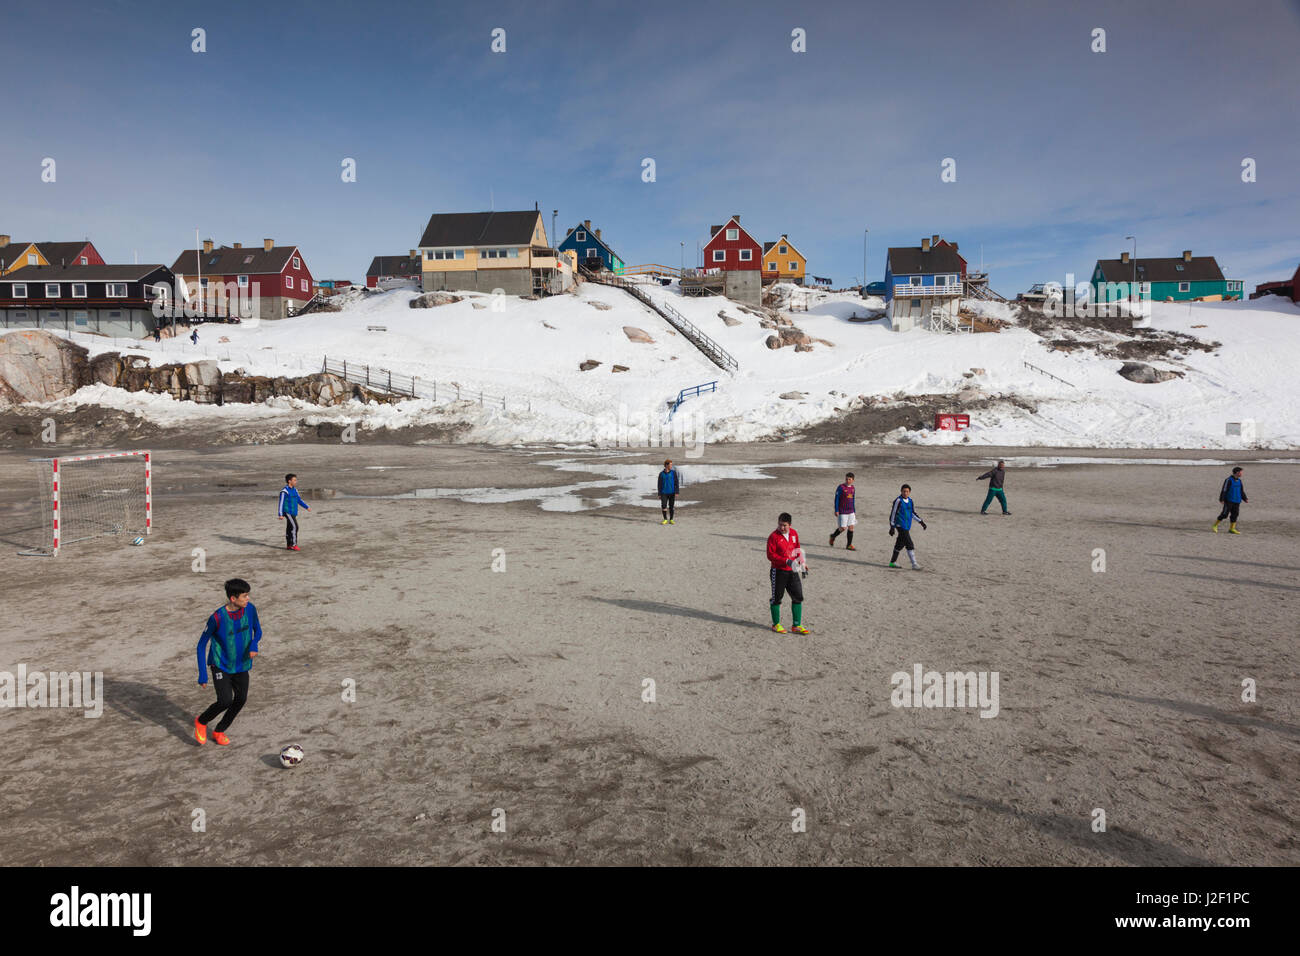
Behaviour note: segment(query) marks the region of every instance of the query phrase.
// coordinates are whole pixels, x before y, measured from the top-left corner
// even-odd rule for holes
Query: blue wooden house
[[[615,274],[622,274],[626,265],[601,238],[601,229],[591,230],[591,220],[585,220],[582,224],[570,229],[558,248],[561,252],[574,251],[579,265],[594,270],[604,269]]]
[[[922,238],[920,247],[892,247],[888,249],[885,274],[885,295],[886,313],[894,331],[906,331],[935,317],[936,311],[949,320],[956,322],[962,291],[962,276],[965,264],[955,247],[945,242],[933,243],[931,238]]]

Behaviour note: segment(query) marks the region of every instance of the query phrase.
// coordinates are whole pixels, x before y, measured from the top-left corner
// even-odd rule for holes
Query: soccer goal
[[[75,543],[110,535],[148,535],[152,528],[151,485],[151,455],[148,449],[92,455],[34,459],[40,487],[40,544],[19,554],[57,556],[62,548]]]

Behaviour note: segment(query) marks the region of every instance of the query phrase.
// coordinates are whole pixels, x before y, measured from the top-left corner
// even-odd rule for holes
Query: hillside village
[[[173,424],[210,411],[166,405],[217,406],[284,401],[325,409],[354,396],[372,400],[360,419],[377,428],[456,421],[465,441],[650,442],[691,427],[703,440],[809,439],[1096,444],[1102,434],[1116,444],[1206,446],[1240,444],[1244,419],[1247,440],[1279,446],[1300,442],[1300,424],[1256,371],[1232,381],[1221,370],[1245,361],[1243,331],[1269,352],[1294,348],[1300,275],[1262,285],[1243,303],[1242,282],[1226,278],[1212,255],[1099,259],[1084,286],[1009,300],[991,289],[989,274],[971,269],[957,242],[936,233],[885,251],[882,281],[842,290],[814,273],[792,236],[760,240],[738,214],[709,226],[695,265],[627,264],[602,226],[587,218],[567,227],[558,243],[541,209],[432,214],[406,253],[373,255],[363,282],[317,279],[300,245],[272,240],[219,246],[209,239],[179,251],[169,264],[108,264],[90,242],[18,242],[0,234],[0,394],[8,402],[90,401]],[[59,380],[24,388],[5,332],[41,329],[86,352],[63,360]],[[110,352],[123,370],[138,362],[181,370],[132,380],[93,361]],[[1144,307],[1137,313],[1092,308],[1135,301]]]

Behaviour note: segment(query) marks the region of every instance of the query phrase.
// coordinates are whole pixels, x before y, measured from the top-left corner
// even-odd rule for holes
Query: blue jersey
[[[1244,490],[1244,483],[1239,477],[1233,476],[1229,476],[1225,481],[1221,489],[1220,501],[1227,503],[1240,503],[1246,498]]]
[[[252,665],[251,654],[257,652],[262,633],[258,616],[254,606],[250,601],[236,620],[224,605],[211,615],[197,646],[197,654],[200,685],[207,682],[209,666],[216,673],[239,673],[250,670]]]
[[[915,509],[914,499],[909,498],[905,499],[900,495],[894,499],[890,514],[890,526],[906,531],[910,530],[914,518],[921,520]]]
[[[679,473],[675,468],[670,471],[660,471],[658,477],[658,490],[660,495],[673,495],[679,493],[682,487],[682,482]]]
[[[278,516],[283,516],[287,514],[293,516],[297,515],[299,505],[309,511],[309,507],[299,494],[296,488],[286,485],[281,491],[279,497]]]
[[[835,514],[855,514],[855,487],[846,483],[838,486],[835,495]]]

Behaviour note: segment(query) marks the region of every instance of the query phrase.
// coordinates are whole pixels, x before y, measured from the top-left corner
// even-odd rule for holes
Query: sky
[[[10,80],[0,144],[0,231],[20,240],[92,239],[107,262],[171,262],[195,241],[297,244],[316,278],[362,280],[371,258],[415,248],[431,213],[541,208],[549,232],[556,208],[560,233],[588,218],[626,263],[694,264],[710,227],[735,213],[760,242],[787,236],[808,258],[809,272],[851,286],[866,277],[883,279],[886,249],[938,234],[958,243],[973,270],[984,264],[992,287],[1008,297],[1036,282],[1086,280],[1094,262],[1136,247],[1139,256],[1215,255],[1227,277],[1253,284],[1289,276],[1300,262],[1300,0],[1064,3],[932,0],[924,5],[835,2],[449,3],[246,2],[72,2],[60,4],[57,22],[38,4],[5,10],[0,49]],[[206,52],[193,51],[195,29],[205,30]],[[347,159],[355,160],[356,182],[342,181]],[[54,160],[54,182],[41,181],[46,159]],[[1254,182],[1242,182],[1246,159],[1254,160]],[[946,159],[956,179],[941,180]]]

